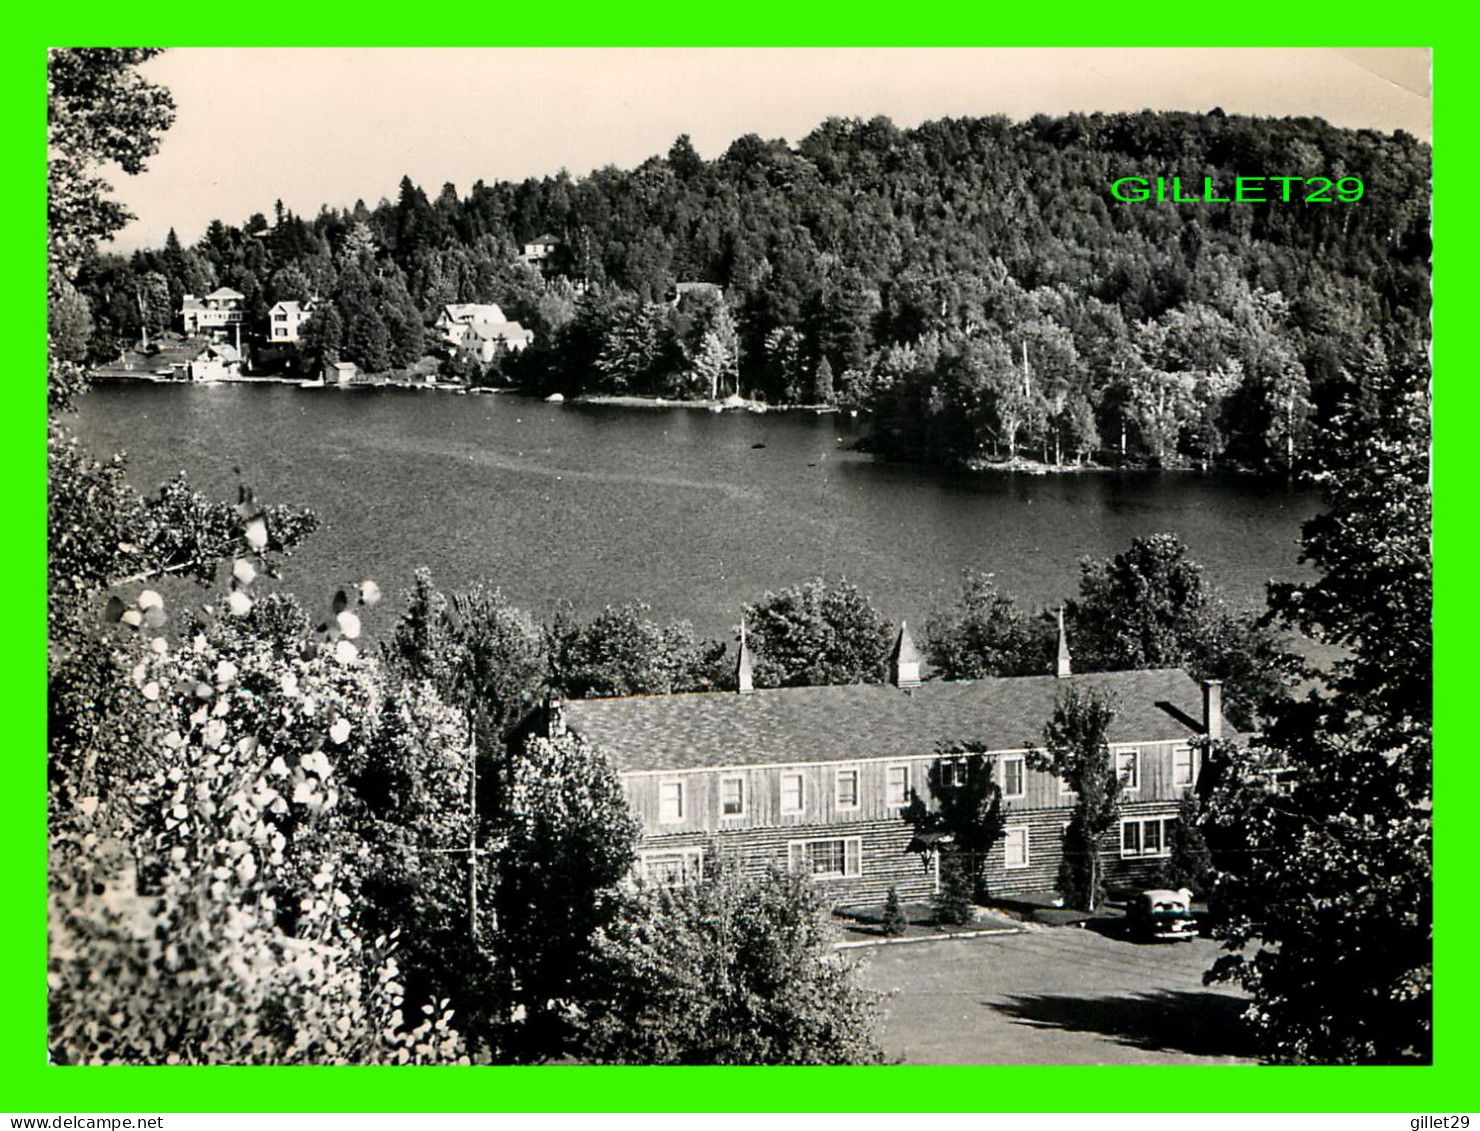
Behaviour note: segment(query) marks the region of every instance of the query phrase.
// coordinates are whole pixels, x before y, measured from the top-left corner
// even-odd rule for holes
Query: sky
[[[464,195],[474,183],[540,177],[566,168],[576,178],[608,164],[630,169],[687,133],[702,156],[714,159],[743,133],[797,141],[829,116],[888,117],[903,128],[939,117],[1165,109],[1321,117],[1336,125],[1432,136],[1428,51],[1420,49],[173,49],[144,66],[145,75],[169,88],[179,111],[146,173],[111,177],[118,198],[138,217],[114,241],[118,251],[162,244],[170,227],[189,245],[213,218],[240,225],[258,211],[270,218],[277,199],[299,215],[395,197],[403,174],[434,196],[449,181]]]

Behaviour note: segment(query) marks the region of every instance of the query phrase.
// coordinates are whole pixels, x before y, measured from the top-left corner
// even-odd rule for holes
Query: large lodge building
[[[932,805],[931,784],[947,790],[960,780],[961,747],[982,752],[1003,794],[1007,835],[993,847],[985,869],[994,896],[1050,891],[1056,886],[1063,834],[1076,796],[1028,759],[1066,686],[1109,694],[1116,709],[1108,737],[1123,785],[1121,822],[1101,847],[1111,885],[1149,884],[1165,859],[1180,800],[1197,783],[1203,739],[1222,736],[1221,690],[1216,681],[1200,685],[1179,668],[1072,675],[1062,636],[1056,675],[953,681],[919,681],[919,658],[904,626],[893,651],[889,684],[755,689],[743,638],[737,669],[738,691],[583,700],[551,704],[545,722],[552,736],[574,731],[611,757],[642,830],[639,868],[649,879],[670,882],[701,874],[706,852],[736,855],[746,871],[774,865],[809,873],[833,892],[837,905],[877,904],[893,884],[903,900],[929,899],[939,883],[937,858],[910,849],[915,829],[902,815],[914,792]]]

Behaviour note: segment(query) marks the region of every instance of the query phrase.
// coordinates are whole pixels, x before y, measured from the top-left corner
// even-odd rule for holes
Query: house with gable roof
[[[543,234],[524,244],[520,261],[529,264],[537,264],[546,259],[559,247],[560,241],[551,234]]]
[[[532,343],[534,334],[516,321],[507,319],[498,304],[468,304],[445,304],[434,326],[443,342],[455,349],[465,349],[472,353],[485,365],[501,352],[518,352]]]
[[[209,344],[190,360],[186,368],[189,379],[195,382],[213,381],[240,376],[242,358],[240,352],[229,343],[218,342]]]
[[[313,312],[314,304],[311,299],[304,303],[286,300],[275,303],[268,312],[268,342],[274,344],[295,344],[299,342],[303,324]]]
[[[986,862],[987,885],[998,896],[1055,889],[1063,837],[1075,799],[1059,779],[1030,765],[1029,757],[1065,688],[1092,689],[1112,696],[1116,707],[1109,738],[1122,784],[1122,818],[1101,846],[1110,884],[1145,886],[1169,855],[1169,838],[1183,793],[1195,787],[1201,768],[1200,739],[1222,737],[1221,688],[1215,680],[1200,685],[1181,669],[1074,674],[1063,635],[1054,675],[952,681],[920,679],[918,652],[903,624],[891,654],[889,683],[764,689],[753,687],[750,650],[742,635],[734,691],[551,702],[542,721],[548,734],[576,733],[611,758],[642,831],[638,868],[646,879],[674,883],[702,874],[708,852],[734,855],[745,872],[776,866],[806,873],[831,891],[838,906],[878,904],[893,885],[905,900],[928,900],[938,887],[938,859],[911,850],[915,830],[902,816],[916,793],[932,808],[940,802],[930,791],[956,788],[965,781],[963,745],[982,752],[1003,795],[1007,826]]]
[[[234,331],[236,348],[240,349],[240,329],[245,316],[243,305],[245,295],[228,287],[222,287],[201,298],[189,293],[182,297],[181,319],[184,331],[187,335],[208,333],[218,337],[224,337],[228,331]]]

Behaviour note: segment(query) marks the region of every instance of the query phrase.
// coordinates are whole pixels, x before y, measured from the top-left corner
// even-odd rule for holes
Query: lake
[[[1245,607],[1262,604],[1265,581],[1307,576],[1297,564],[1299,525],[1319,508],[1314,490],[1256,477],[1185,472],[1107,472],[1043,476],[967,473],[888,463],[850,449],[862,423],[845,415],[716,413],[692,409],[549,404],[513,395],[481,396],[403,389],[305,389],[281,385],[159,385],[129,382],[99,385],[67,421],[96,454],[126,451],[131,481],[147,492],[181,469],[199,490],[234,500],[238,468],[260,499],[312,508],[323,526],[285,566],[282,584],[317,612],[338,586],[373,577],[389,595],[407,587],[416,566],[425,564],[445,590],[485,581],[541,617],[563,599],[587,615],[610,603],[647,601],[657,619],[686,618],[700,635],[729,638],[743,603],[818,574],[855,582],[887,617],[919,623],[938,598],[952,594],[965,565],[993,571],[1001,588],[1029,604],[1055,604],[1076,589],[1081,557],[1119,553],[1138,535],[1174,531],[1232,601]],[[394,599],[375,611],[382,631],[400,607]]]

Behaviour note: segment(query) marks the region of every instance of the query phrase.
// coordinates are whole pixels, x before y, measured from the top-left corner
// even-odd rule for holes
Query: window
[[[690,848],[640,854],[639,865],[641,878],[647,882],[665,885],[682,885],[696,882],[702,879],[702,849]]]
[[[1171,828],[1175,823],[1176,818],[1152,818],[1122,821],[1121,857],[1141,857],[1164,856],[1169,855],[1169,836]]]
[[[1002,781],[1003,795],[1010,798],[1015,797],[1023,797],[1025,793],[1025,760],[1022,756],[1007,757],[1002,760]]]
[[[887,768],[886,775],[886,804],[890,806],[906,806],[909,802],[909,766],[892,766]]]
[[[665,823],[678,822],[684,820],[684,806],[683,783],[679,781],[662,781],[659,788],[659,821]]]
[[[721,814],[726,817],[745,815],[745,802],[744,779],[740,777],[722,777],[720,781]]]
[[[783,813],[801,813],[804,806],[804,792],[803,775],[799,773],[783,773],[781,777],[781,787],[780,808]]]
[[[861,876],[861,838],[841,838],[790,842],[789,848],[790,870],[821,879],[852,877]]]
[[[1195,780],[1195,757],[1194,752],[1189,746],[1175,746],[1172,751],[1173,767],[1173,785],[1179,787],[1189,787],[1193,785]]]
[[[1139,750],[1133,748],[1117,752],[1116,757],[1117,772],[1123,789],[1128,792],[1133,792],[1139,790]]]
[[[1004,843],[1004,867],[1008,869],[1019,869],[1029,866],[1029,831],[1026,825],[1006,828]]]
[[[966,762],[961,759],[944,759],[940,764],[940,781],[942,788],[956,788],[966,785]]]
[[[1121,853],[1122,857],[1131,856],[1139,856],[1141,852],[1141,821],[1127,821],[1122,823],[1122,840]]]
[[[855,769],[844,769],[836,771],[836,804],[838,808],[857,808],[859,803],[859,771]]]

